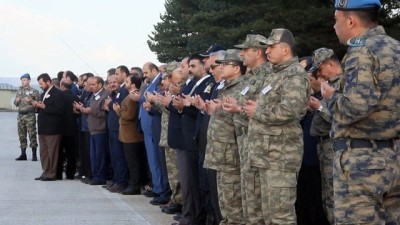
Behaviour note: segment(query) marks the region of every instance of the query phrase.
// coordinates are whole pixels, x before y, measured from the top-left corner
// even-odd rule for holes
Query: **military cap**
[[[23,74],[20,78],[21,79],[26,78],[30,80],[31,80],[30,75],[29,73],[27,73]]]
[[[306,72],[313,72],[318,69],[321,64],[327,59],[333,56],[334,55],[334,51],[332,49],[324,48],[319,48],[313,52],[312,59],[312,67]]]
[[[249,34],[246,36],[246,40],[241,44],[237,45],[234,46],[237,48],[243,49],[250,48],[266,48],[268,47],[265,43],[267,39],[263,36],[261,35]]]
[[[336,10],[351,11],[358,11],[362,10],[375,9],[373,8],[380,10],[382,6],[380,0],[335,0],[335,6]]]
[[[294,37],[291,32],[287,29],[282,28],[272,29],[270,36],[265,43],[267,45],[272,45],[283,42],[288,44],[291,46],[295,46],[296,44]]]
[[[240,50],[236,49],[228,49],[225,58],[222,60],[217,60],[214,62],[218,63],[233,62],[237,62],[239,63],[243,61],[240,55]]]
[[[176,61],[173,61],[171,62],[166,65],[166,73],[169,75],[176,69],[180,67],[180,63]]]
[[[199,55],[203,57],[207,57],[212,53],[222,50],[225,50],[225,48],[224,48],[218,44],[213,44],[213,45],[209,47],[209,48],[206,52],[199,54]]]

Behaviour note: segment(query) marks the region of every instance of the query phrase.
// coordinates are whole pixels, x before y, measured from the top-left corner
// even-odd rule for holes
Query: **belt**
[[[330,138],[330,136],[328,135],[324,135],[326,136],[319,136],[319,141],[321,142],[325,141],[325,140]]]
[[[393,148],[394,146],[394,139],[384,140],[376,140],[356,139],[350,139],[350,147],[346,144],[349,139],[338,139],[333,141],[333,150],[336,151],[345,150],[349,147],[354,149],[359,148],[372,148],[376,145],[377,150],[378,149],[387,148]]]
[[[36,112],[34,111],[21,111],[17,113],[21,115],[26,115],[31,114]]]

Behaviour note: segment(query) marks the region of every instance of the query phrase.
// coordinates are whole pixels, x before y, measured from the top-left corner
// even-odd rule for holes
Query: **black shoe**
[[[180,213],[182,210],[182,205],[178,204],[175,204],[171,205],[171,206],[164,209],[163,208],[163,212],[167,214],[171,214]]]
[[[41,176],[38,177],[33,179],[36,180],[42,180],[44,178]]]
[[[80,179],[82,183],[86,184],[90,184],[91,180],[87,177],[83,177]]]
[[[148,203],[151,203],[149,204],[156,205],[160,205],[167,204],[169,201],[169,199],[164,199],[157,197],[156,197]]]
[[[41,181],[55,181],[56,179],[56,178],[42,177]]]
[[[33,156],[32,159],[32,161],[38,161],[37,157],[35,156]]]
[[[128,187],[124,189],[121,193],[121,194],[126,195],[140,195],[141,193],[140,189],[135,189],[131,187]]]
[[[66,179],[69,180],[74,180],[74,176],[66,176]]]
[[[17,158],[14,160],[19,161],[27,160],[27,158],[26,154],[22,154]]]
[[[178,215],[174,215],[173,218],[174,220],[179,221],[182,219],[182,215],[180,214],[176,214]]]
[[[152,197],[153,198],[158,197],[161,195],[152,191],[146,191],[143,195],[147,197]]]
[[[104,181],[92,180],[90,183],[90,185],[105,185],[106,183],[106,181]]]

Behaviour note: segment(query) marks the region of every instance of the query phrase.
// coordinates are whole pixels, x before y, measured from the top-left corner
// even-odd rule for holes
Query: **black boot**
[[[37,161],[37,149],[36,148],[32,148],[32,161]]]
[[[18,161],[24,160],[27,160],[26,152],[26,148],[21,148],[21,154],[18,158],[14,159]]]

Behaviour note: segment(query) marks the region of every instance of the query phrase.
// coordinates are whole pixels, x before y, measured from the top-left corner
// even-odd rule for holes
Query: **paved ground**
[[[47,182],[39,181],[33,179],[41,174],[40,162],[34,162],[30,161],[31,155],[28,156],[28,161],[17,161],[13,160],[19,155],[19,145],[17,136],[16,119],[17,113],[0,112],[0,221],[0,225],[114,225],[167,225],[173,222],[172,216],[161,213],[158,206],[153,206],[148,203],[151,199],[141,196],[125,196],[109,192],[100,186],[92,186],[84,184],[78,180],[71,181],[67,180]]]

